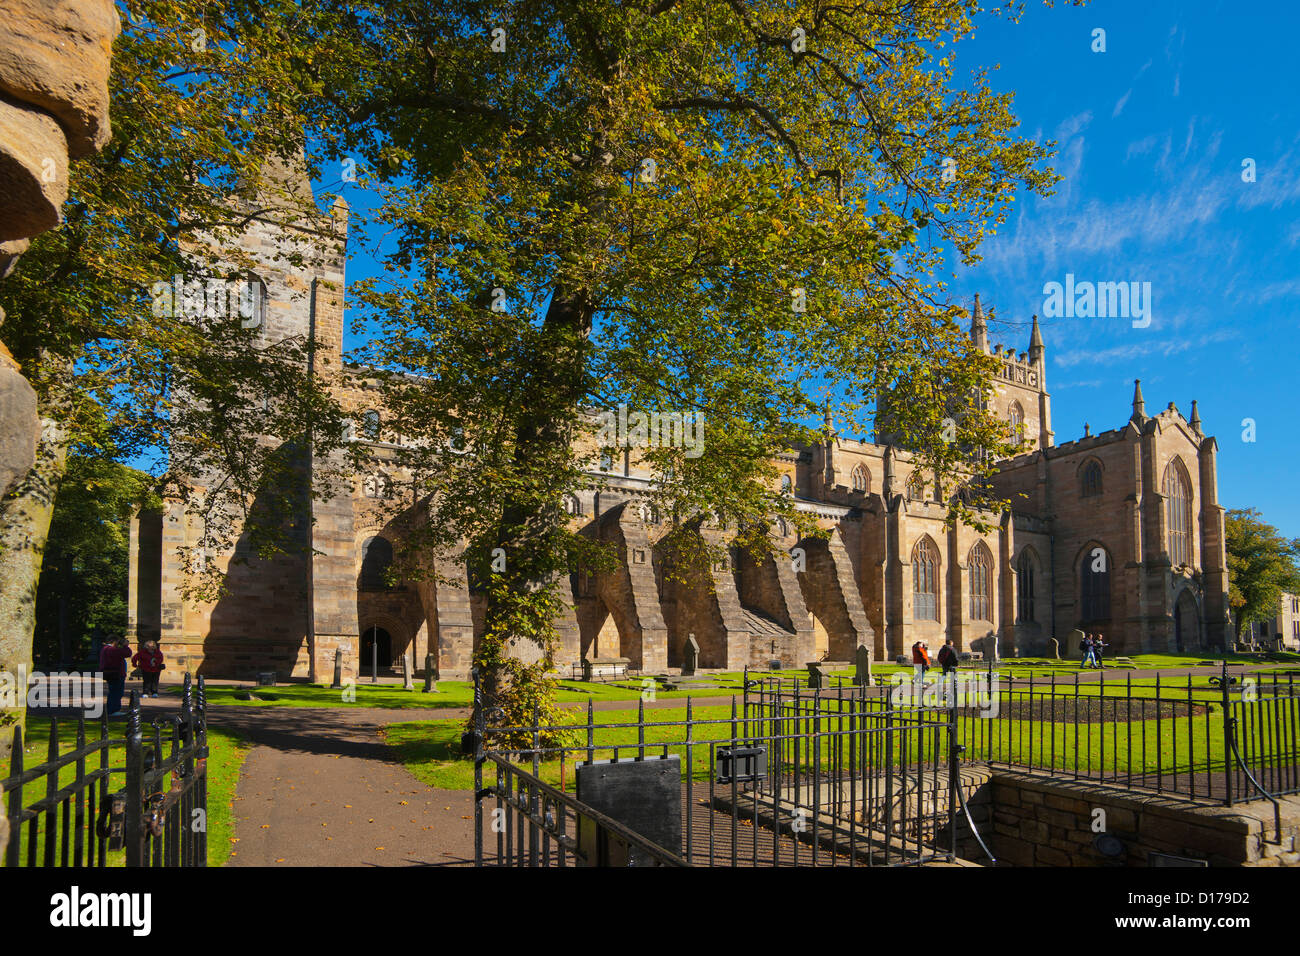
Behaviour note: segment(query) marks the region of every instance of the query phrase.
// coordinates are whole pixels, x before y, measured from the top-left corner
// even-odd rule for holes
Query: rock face
[[[67,138],[67,154],[75,159],[100,149],[110,137],[108,80],[112,42],[120,30],[120,20],[111,0],[0,0],[3,28],[0,32],[0,92],[8,99],[33,106],[57,118]]]
[[[108,81],[112,42],[121,28],[113,0],[0,0],[0,198],[0,278],[9,273],[26,240],[59,224],[61,207],[67,197],[68,161],[100,149],[110,137]],[[36,396],[7,349],[0,342],[0,497],[32,467],[38,429]]]

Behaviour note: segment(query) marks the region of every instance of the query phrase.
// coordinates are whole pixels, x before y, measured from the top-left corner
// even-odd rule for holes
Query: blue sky
[[[1079,438],[1086,420],[1096,432],[1121,425],[1131,412],[1132,379],[1141,377],[1149,414],[1174,401],[1185,416],[1196,398],[1206,432],[1219,440],[1219,499],[1225,507],[1256,507],[1288,536],[1300,536],[1300,502],[1294,493],[1300,431],[1293,398],[1300,369],[1300,81],[1292,39],[1300,32],[1300,4],[1128,2],[1028,9],[1019,24],[990,21],[955,56],[957,67],[1002,64],[990,79],[996,91],[1014,91],[1023,133],[1060,144],[1055,167],[1064,177],[1054,197],[1021,199],[975,269],[958,271],[951,288],[960,301],[978,291],[1002,321],[990,327],[991,340],[1027,349],[1030,315],[1039,313],[1046,345],[1056,441]],[[1149,281],[1152,285],[1151,324],[1140,329],[1124,318],[1043,318],[1045,282],[1063,282],[1067,273],[1092,281]],[[1095,28],[1105,29],[1106,52],[1091,51]],[[1244,183],[1242,161],[1254,159],[1256,182]],[[1256,422],[1255,442],[1243,441],[1243,418]]]
[[[1060,145],[1055,167],[1065,177],[1052,198],[1020,198],[1000,233],[985,243],[983,262],[952,277],[953,298],[969,303],[977,290],[995,313],[990,339],[1026,350],[1031,314],[1039,313],[1049,358],[1047,376],[1058,443],[1081,436],[1085,420],[1097,432],[1124,424],[1130,413],[1133,378],[1141,378],[1149,414],[1174,401],[1185,416],[1197,398],[1205,430],[1219,439],[1219,498],[1224,507],[1257,507],[1288,536],[1300,536],[1300,501],[1292,492],[1300,429],[1292,398],[1300,351],[1294,345],[1300,322],[1300,85],[1292,43],[1300,28],[1300,5],[1278,4],[1268,10],[1238,3],[1104,0],[1082,8],[1029,6],[1019,24],[989,18],[953,55],[959,71],[987,65],[995,90],[1014,91],[1024,134]],[[1127,318],[1044,318],[1044,285],[1071,273],[1079,280],[1151,282],[1151,323],[1140,330]],[[344,184],[342,191],[360,221],[370,206],[364,189]],[[353,252],[348,281],[375,274],[374,262]],[[1242,161],[1254,159],[1256,180],[1244,183]],[[1243,441],[1244,418],[1255,421],[1255,442]],[[1105,30],[1105,52],[1092,52],[1097,28]]]

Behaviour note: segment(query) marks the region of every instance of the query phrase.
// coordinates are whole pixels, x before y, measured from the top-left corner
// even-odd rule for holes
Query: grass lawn
[[[340,707],[402,709],[466,708],[472,703],[473,685],[467,681],[441,680],[436,693],[425,694],[418,688],[407,692],[400,685],[356,683],[354,700],[344,700],[343,691],[319,684],[294,684],[263,688],[242,688],[227,686],[207,686],[206,697],[209,704],[255,706]],[[560,681],[556,700],[565,703],[608,700],[637,701],[643,692],[642,677],[617,681],[587,683],[568,680]],[[654,683],[646,685],[655,689],[655,699],[684,699],[688,697],[722,697],[742,691],[743,675],[739,673],[708,675],[708,682],[716,686],[668,691],[658,689]],[[237,699],[237,695],[249,690],[259,700],[250,701]],[[166,692],[179,695],[180,688],[171,688]],[[796,672],[784,672],[787,678],[795,676]]]
[[[223,866],[229,859],[235,822],[233,802],[239,772],[250,745],[243,737],[225,730],[209,727],[207,737],[210,751],[207,763],[208,791],[208,866]],[[49,718],[34,718],[28,721],[24,750],[24,764],[28,770],[48,758]],[[76,721],[61,720],[58,728],[59,750],[65,753],[75,748],[76,740]],[[43,779],[25,785],[23,793],[24,804],[30,804],[44,796],[46,786]],[[75,764],[60,770],[58,781],[59,788],[71,784],[76,774]],[[118,771],[109,777],[109,790],[114,793],[125,785],[124,774]],[[125,751],[121,746],[110,750],[109,765],[122,765]],[[120,740],[125,728],[125,721],[112,721],[109,725],[110,736]],[[124,866],[125,856],[123,850],[109,853],[108,866]],[[99,725],[88,721],[86,730],[88,742],[98,738]],[[0,760],[0,777],[9,776],[10,760]],[[87,760],[87,771],[98,768],[98,754]],[[38,834],[38,859],[43,843],[44,831]],[[24,826],[23,858],[26,854],[27,830]],[[93,839],[88,832],[87,841]]]

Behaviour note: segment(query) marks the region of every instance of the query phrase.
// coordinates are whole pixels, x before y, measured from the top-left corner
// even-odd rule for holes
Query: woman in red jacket
[[[164,665],[164,659],[156,641],[151,639],[144,642],[140,650],[132,657],[132,664],[140,670],[143,681],[142,696],[148,696],[157,697],[160,673]]]

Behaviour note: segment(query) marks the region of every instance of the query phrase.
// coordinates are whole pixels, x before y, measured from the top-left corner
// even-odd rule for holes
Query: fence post
[[[475,828],[474,828],[475,867],[482,867],[483,839],[482,835],[483,813],[482,807],[483,785],[484,739],[486,727],[486,717],[483,704],[480,668],[474,667],[471,674],[474,682],[473,705],[473,721],[475,729],[474,754]]]
[[[1223,714],[1223,732],[1225,783],[1225,806],[1233,807],[1233,786],[1232,779],[1233,771],[1232,756],[1234,752],[1233,736],[1235,731],[1235,722],[1231,714],[1231,706],[1226,657],[1221,666],[1221,691]]]
[[[125,850],[127,867],[139,867],[144,865],[144,838],[143,747],[139,693],[131,691],[127,721],[125,780]]]

